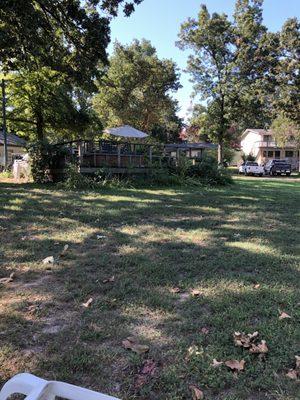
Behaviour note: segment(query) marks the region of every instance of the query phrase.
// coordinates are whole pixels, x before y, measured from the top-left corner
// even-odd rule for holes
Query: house
[[[26,152],[25,145],[26,147],[26,141],[23,139],[14,134],[8,133],[7,136],[7,146],[8,160],[8,164],[11,164],[15,156],[17,156],[25,154]],[[4,166],[4,138],[3,131],[0,131],[0,166]]]
[[[175,158],[176,157],[181,153],[185,154],[187,157],[192,159],[197,158],[201,158],[205,150],[213,150],[217,148],[218,147],[214,144],[206,142],[191,143],[185,142],[181,142],[183,143],[170,144],[166,144],[164,147],[165,152],[170,154],[170,156]]]
[[[281,147],[277,144],[272,131],[271,130],[257,129],[246,129],[243,133],[241,137],[241,148],[242,152],[246,155],[252,155],[259,164],[264,164],[268,161],[274,159],[282,159],[286,160],[291,163],[293,169],[298,169],[299,163],[299,149],[297,149],[296,145],[292,140],[283,147]]]

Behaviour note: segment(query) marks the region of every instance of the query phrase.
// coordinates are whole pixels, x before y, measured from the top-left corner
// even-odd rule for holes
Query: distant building
[[[14,157],[17,156],[25,154],[26,152],[25,145],[26,147],[26,141],[18,136],[14,134],[8,133],[7,136],[7,143],[8,163],[11,164],[13,160]],[[4,138],[3,131],[0,131],[0,166],[4,166]]]
[[[213,150],[217,148],[215,144],[204,142],[193,143],[183,142],[184,143],[167,144],[164,146],[165,152],[170,154],[172,157],[176,157],[177,155],[181,153],[185,154],[188,158],[201,158],[203,155],[204,151],[209,150]]]
[[[297,169],[299,164],[299,151],[296,147],[292,140],[283,147],[278,146],[275,140],[273,132],[271,130],[257,129],[246,129],[242,135],[241,140],[241,149],[244,154],[248,155],[252,155],[258,163],[263,164],[270,160],[275,159],[282,159],[286,160],[291,163],[293,169]]]

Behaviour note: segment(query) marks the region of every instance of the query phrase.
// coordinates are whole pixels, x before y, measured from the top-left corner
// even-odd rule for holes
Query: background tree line
[[[104,126],[130,124],[151,134],[155,140],[176,141],[183,121],[177,116],[178,104],[170,95],[180,87],[178,68],[172,60],[159,59],[155,49],[148,40],[134,41],[128,45],[115,44],[113,53],[109,58],[106,51],[110,40],[110,21],[121,9],[128,17],[142,0],[88,0],[81,2],[74,0],[26,0],[19,2],[12,0],[3,0],[0,11],[0,47],[1,69],[7,80],[9,128],[34,140],[46,138],[55,141],[68,138],[89,137],[100,132]],[[239,134],[247,127],[260,128],[272,126],[282,143],[291,137],[299,138],[300,110],[300,72],[300,24],[296,18],[286,21],[280,32],[269,32],[262,22],[263,0],[237,0],[233,18],[217,13],[210,14],[206,6],[201,6],[197,19],[190,19],[182,25],[179,35],[178,47],[191,50],[187,68],[194,83],[194,94],[199,101],[194,108],[189,130],[192,140],[207,139],[219,144],[218,159],[222,162],[225,148],[237,143]]]
[[[218,144],[218,161],[223,162],[224,147],[234,145],[244,128],[261,128],[272,127],[279,141],[285,142],[291,138],[299,142],[300,110],[300,22],[295,18],[287,20],[278,33],[269,32],[263,22],[263,0],[237,0],[232,21],[227,15],[215,13],[210,14],[206,6],[202,5],[197,19],[190,19],[181,26],[178,44],[179,48],[191,50],[187,70],[191,75],[194,83],[194,95],[203,102],[195,105],[190,123],[192,136],[206,137]]]

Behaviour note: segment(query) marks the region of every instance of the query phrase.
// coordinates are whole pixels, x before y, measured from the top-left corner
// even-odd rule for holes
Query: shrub
[[[190,178],[198,179],[202,182],[206,184],[213,185],[223,185],[227,184],[232,183],[232,178],[225,168],[218,166],[217,160],[213,157],[207,155],[194,165],[190,166],[187,172],[187,176],[192,177]]]
[[[39,183],[45,183],[53,181],[53,177],[51,171],[51,169],[55,168],[56,166],[57,159],[63,155],[67,154],[67,149],[50,144],[46,141],[38,141],[29,145],[28,149],[30,157],[31,163],[31,171],[34,182]]]
[[[89,178],[89,177],[84,175],[79,172],[76,164],[69,164],[66,169],[63,182],[59,182],[58,186],[66,190],[88,189],[95,189],[97,185],[96,184],[93,179]]]

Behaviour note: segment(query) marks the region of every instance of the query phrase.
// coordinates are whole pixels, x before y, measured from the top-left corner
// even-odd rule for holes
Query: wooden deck
[[[96,141],[75,141],[57,144],[58,154],[53,162],[53,166],[52,171],[53,175],[60,175],[64,173],[67,166],[70,162],[76,162],[78,166],[78,170],[83,174],[92,174],[103,168],[107,169],[114,174],[146,174],[152,169],[163,164],[172,162],[172,157],[164,153],[164,148],[160,145],[153,145],[141,143],[134,143],[115,141],[100,140]]]

